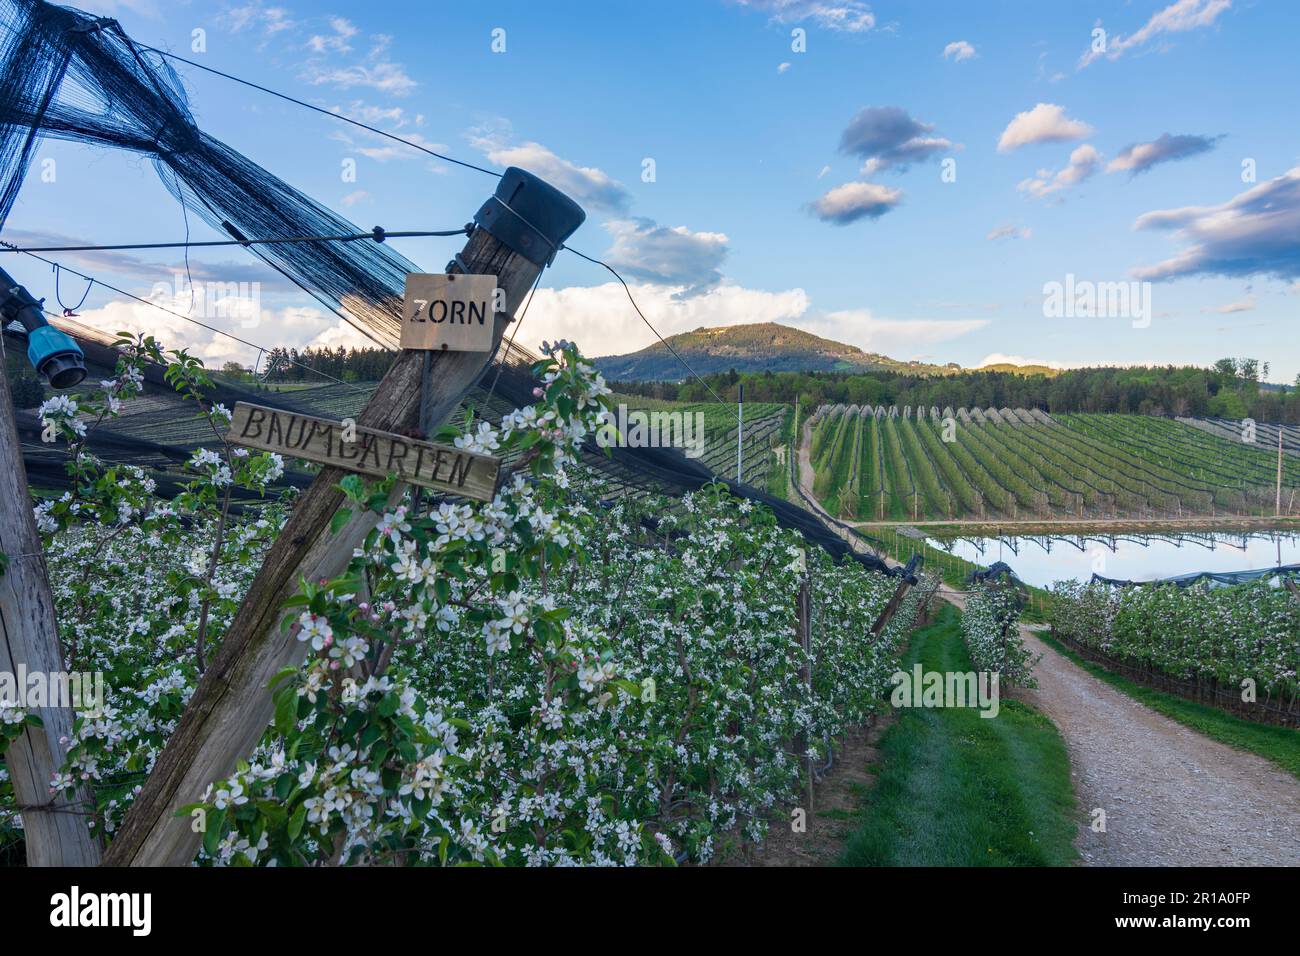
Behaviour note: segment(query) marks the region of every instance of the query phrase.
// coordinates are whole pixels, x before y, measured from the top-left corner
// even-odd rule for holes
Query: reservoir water
[[[1201,571],[1244,571],[1300,563],[1300,535],[1293,532],[1226,532],[1219,531],[1161,535],[1029,536],[994,538],[927,539],[930,545],[982,566],[1000,560],[1009,565],[1024,582],[1043,588],[1058,580],[1088,580],[1094,572],[1108,578],[1147,581]]]

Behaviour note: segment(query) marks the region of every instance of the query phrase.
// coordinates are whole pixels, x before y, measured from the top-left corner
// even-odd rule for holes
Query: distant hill
[[[713,328],[702,328],[672,336],[666,340],[698,374],[724,373],[732,369],[741,372],[809,372],[814,371],[853,372],[884,370],[926,375],[949,375],[961,370],[955,365],[941,366],[915,362],[903,362],[776,323],[757,323]],[[594,362],[606,379],[625,381],[681,380],[688,374],[680,363],[663,344],[656,344],[629,354],[595,358]]]
[[[1050,366],[1033,364],[1023,365],[1018,365],[1010,363],[993,363],[980,366],[972,371],[991,372],[1000,372],[1024,375],[1042,375],[1048,377],[1053,377],[1059,375],[1061,370]]]

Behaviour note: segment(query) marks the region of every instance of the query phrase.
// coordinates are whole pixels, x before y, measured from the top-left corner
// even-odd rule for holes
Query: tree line
[[[269,382],[308,382],[319,381],[325,376],[346,381],[378,381],[384,376],[396,356],[397,352],[380,348],[347,348],[340,346],[333,349],[327,347],[313,348],[276,348],[269,350],[265,358],[265,380]]]
[[[1300,388],[1261,385],[1269,366],[1254,359],[1224,359],[1209,368],[1167,366],[1126,368],[1106,367],[1065,370],[1049,375],[970,370],[941,377],[886,371],[852,373],[806,372],[719,373],[702,377],[678,382],[617,382],[614,390],[660,399],[694,402],[713,401],[713,392],[729,403],[737,400],[740,383],[744,384],[746,401],[792,403],[797,400],[805,406],[832,404],[1037,408],[1050,412],[1102,412],[1194,417],[1251,418],[1261,422],[1300,423]]]

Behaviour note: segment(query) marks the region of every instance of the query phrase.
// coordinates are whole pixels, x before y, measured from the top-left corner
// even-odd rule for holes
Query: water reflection
[[[1045,587],[1058,580],[1088,580],[1094,572],[1109,578],[1146,581],[1201,571],[1244,571],[1300,563],[1300,533],[1270,531],[1234,532],[1217,531],[1174,534],[1128,534],[1025,536],[990,538],[927,539],[930,545],[982,566],[1002,559],[1028,584]]]

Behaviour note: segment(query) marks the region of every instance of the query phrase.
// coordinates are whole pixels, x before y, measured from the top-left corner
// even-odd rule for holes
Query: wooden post
[[[803,654],[803,661],[800,668],[800,676],[811,701],[812,689],[811,666],[811,596],[809,579],[806,574],[801,582],[797,600],[797,630]],[[806,823],[810,828],[812,823],[814,790],[813,779],[813,763],[811,757],[804,756],[808,778],[807,793]],[[796,751],[806,755],[812,745],[809,736],[805,730],[796,736]]]
[[[292,628],[280,631],[283,602],[297,591],[299,580],[334,577],[345,569],[353,552],[376,522],[373,513],[356,515],[335,534],[328,532],[331,520],[344,498],[335,487],[346,472],[326,466],[296,503],[292,515],[271,548],[238,613],[146,783],[129,810],[104,860],[107,865],[186,865],[192,860],[202,835],[191,832],[190,820],[173,817],[176,808],[199,800],[208,785],[231,774],[238,760],[251,752],[269,723],[274,708],[267,684],[276,673],[303,660],[306,650]],[[506,301],[495,317],[493,348],[499,347],[505,329],[554,250],[578,227],[586,216],[578,206],[547,183],[512,167],[475,219],[480,224],[448,271],[494,275]],[[424,403],[425,421],[444,421],[483,373],[488,355],[466,352],[433,352],[425,375],[425,352],[401,351],[356,422],[362,427],[399,432],[415,429]],[[421,379],[434,387],[422,391]]]
[[[736,479],[738,483],[743,483],[743,416],[744,394],[744,384],[742,380],[738,386],[738,417],[737,440],[737,460]]]
[[[8,561],[0,580],[0,672],[57,675],[65,671],[43,551],[36,525],[3,360],[0,361],[0,475],[5,491],[0,496],[0,549]],[[62,797],[52,798],[49,787],[52,776],[61,766],[67,753],[60,739],[71,735],[75,715],[69,706],[37,708],[43,727],[29,727],[8,747],[5,758],[16,802],[22,811],[27,866],[93,866],[99,864],[99,847],[88,828],[89,794],[82,793],[70,805]]]
[[[1279,422],[1278,429],[1277,474],[1275,516],[1281,516],[1281,485],[1283,469],[1283,425]]]
[[[906,578],[902,578],[897,586],[894,594],[873,625],[871,631],[873,638],[879,636],[898,609],[911,585]]]

